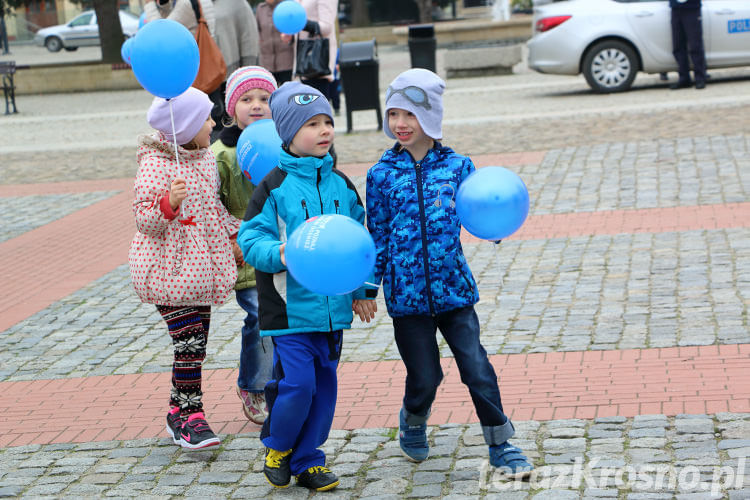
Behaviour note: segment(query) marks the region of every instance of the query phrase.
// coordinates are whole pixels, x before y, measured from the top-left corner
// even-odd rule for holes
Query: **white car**
[[[66,24],[53,26],[38,30],[34,40],[37,46],[46,46],[50,52],[57,52],[64,48],[70,51],[75,50],[80,46],[100,45],[99,32],[95,11],[89,10],[83,12]],[[124,35],[129,38],[135,35],[139,26],[139,18],[131,13],[119,10],[120,21]]]
[[[528,66],[541,73],[577,75],[583,73],[589,85],[594,91],[604,93],[623,91],[630,87],[638,71],[653,73],[676,71],[677,65],[672,53],[671,26],[671,12],[668,0],[570,0],[537,6],[534,10],[534,34],[528,45]],[[702,24],[707,68],[715,68],[750,65],[750,0],[702,0]]]

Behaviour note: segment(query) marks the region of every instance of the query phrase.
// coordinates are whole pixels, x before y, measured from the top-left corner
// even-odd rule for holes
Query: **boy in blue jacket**
[[[264,475],[273,486],[283,488],[289,484],[292,474],[296,475],[298,485],[318,491],[330,490],[340,484],[337,476],[325,467],[325,454],[319,448],[327,439],[334,415],[337,389],[336,371],[342,343],[342,329],[350,328],[354,309],[362,320],[370,321],[376,311],[373,289],[369,300],[364,287],[353,294],[324,296],[308,291],[287,272],[284,251],[288,235],[307,219],[324,214],[344,214],[364,224],[365,212],[355,187],[344,174],[333,168],[333,161],[329,153],[334,137],[333,119],[329,102],[318,90],[298,82],[287,82],[270,96],[271,115],[283,144],[279,165],[268,174],[255,189],[237,239],[246,261],[255,268],[259,300],[260,336],[271,336],[274,343],[273,378],[265,387],[269,413],[259,436],[266,447]]]
[[[438,328],[453,352],[462,381],[468,386],[489,450],[490,463],[509,478],[523,479],[531,474],[533,467],[519,449],[510,445],[507,440],[514,434],[513,424],[503,412],[496,374],[479,339],[480,329],[474,305],[479,299],[477,288],[460,243],[461,226],[457,215],[454,198],[460,184],[475,168],[471,160],[440,144],[443,107],[441,98],[446,84],[433,72],[423,69],[411,69],[399,75],[387,89],[385,105],[388,124],[384,129],[386,136],[398,140],[367,173],[367,225],[376,245],[375,283],[382,281],[387,309],[393,321],[396,342],[407,371],[403,404],[400,414],[400,447],[406,458],[416,462],[425,461],[429,452],[426,425],[437,390],[443,376],[436,334]]]

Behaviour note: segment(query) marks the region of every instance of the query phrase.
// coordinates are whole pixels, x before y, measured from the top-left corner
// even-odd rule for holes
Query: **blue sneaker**
[[[489,456],[490,464],[494,467],[504,476],[509,479],[521,480],[529,477],[533,474],[534,467],[523,454],[521,450],[513,446],[507,441],[499,445],[493,445],[489,446]]]
[[[429,453],[429,447],[426,435],[426,423],[415,425],[407,425],[405,418],[404,410],[402,407],[399,417],[400,424],[399,433],[399,443],[402,452],[407,459],[414,462],[421,462],[425,460]]]

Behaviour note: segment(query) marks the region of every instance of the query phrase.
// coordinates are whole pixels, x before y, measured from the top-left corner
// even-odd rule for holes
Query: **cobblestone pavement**
[[[227,433],[219,450],[186,454],[164,437],[80,442],[63,434],[39,443],[0,447],[0,497],[45,498],[330,498],[571,499],[580,498],[661,499],[750,498],[750,399],[741,400],[731,412],[516,421],[515,444],[525,450],[539,471],[529,483],[504,482],[490,466],[477,423],[430,426],[431,457],[419,465],[401,458],[395,428],[334,429],[325,446],[331,468],[343,478],[334,492],[312,494],[298,487],[274,491],[260,474],[262,450],[256,432]],[[744,204],[750,200],[750,143],[746,118],[750,109],[750,68],[715,71],[707,90],[670,92],[656,76],[640,75],[632,92],[606,96],[590,94],[582,78],[537,75],[520,68],[516,75],[448,80],[444,142],[468,154],[543,151],[543,160],[512,167],[530,186],[532,216],[559,215]],[[750,228],[744,224],[690,229],[505,240],[500,246],[478,242],[464,246],[483,298],[477,307],[485,346],[490,354],[626,350],[750,343]],[[124,261],[120,267],[0,333],[0,392],[10,392],[20,381],[31,381],[42,395],[47,380],[169,372],[171,365],[170,343],[157,312],[134,297]],[[146,131],[145,112],[152,97],[140,91],[18,97],[20,115],[0,117],[0,185],[129,178],[135,174],[134,137]],[[0,197],[0,256],[5,243],[115,195],[111,190],[86,193]],[[373,363],[399,359],[383,302],[379,299],[379,314],[371,325],[357,322],[347,334],[341,363]],[[336,146],[343,164],[373,163],[389,142],[376,128],[374,112],[356,112],[353,134],[345,134],[345,116],[338,117]],[[206,370],[237,369],[241,312],[233,300],[214,312]],[[406,50],[381,46],[381,89],[409,63]],[[32,48],[17,48],[18,61],[43,57]],[[364,176],[352,177],[364,195]],[[62,56],[85,58],[91,50]],[[452,357],[445,344],[441,343],[442,357]],[[100,391],[118,391],[102,381]],[[715,397],[730,399],[722,386]]]
[[[93,193],[66,194],[42,196],[5,197],[0,199],[0,213],[5,214],[3,227],[0,231],[0,242],[7,240],[48,223],[113,195],[113,192],[91,192]]]
[[[644,415],[629,419],[615,417],[581,420],[526,421],[517,423],[515,444],[522,447],[537,465],[537,474],[530,482],[506,482],[488,465],[487,450],[479,426],[449,425],[428,428],[431,451],[429,459],[419,464],[408,463],[401,455],[394,429],[333,430],[324,448],[332,468],[341,477],[341,485],[332,492],[308,494],[308,490],[294,486],[276,491],[261,475],[263,450],[256,433],[222,436],[224,442],[218,451],[185,453],[168,438],[69,444],[31,445],[0,450],[0,495],[42,498],[75,497],[138,498],[357,498],[379,500],[405,498],[484,499],[584,499],[623,498],[638,500],[729,498],[735,500],[750,498],[750,466],[746,458],[750,450],[750,414],[722,413],[715,415],[679,415],[670,419],[663,415]]]

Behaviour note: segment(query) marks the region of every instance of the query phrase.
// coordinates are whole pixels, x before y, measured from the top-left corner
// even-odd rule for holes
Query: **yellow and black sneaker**
[[[266,448],[265,462],[263,472],[268,482],[275,487],[280,488],[284,488],[288,486],[291,479],[290,463],[292,450],[278,451],[270,448]]]
[[[307,470],[296,476],[297,484],[299,486],[321,492],[330,490],[339,485],[339,478],[327,468],[323,466],[315,466],[307,469]]]

